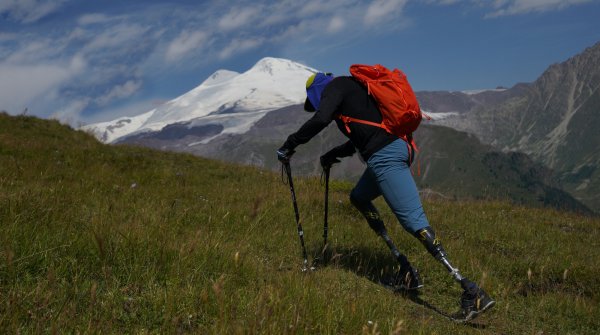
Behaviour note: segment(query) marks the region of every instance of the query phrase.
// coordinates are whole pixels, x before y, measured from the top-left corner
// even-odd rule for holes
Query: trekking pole
[[[304,260],[302,271],[305,272],[308,268],[308,260],[303,235],[304,235],[302,226],[300,222],[299,212],[294,188],[293,183],[291,171],[291,167],[289,161],[282,164],[283,165],[287,175],[293,203],[293,207],[295,212],[295,216],[297,227],[298,234],[302,248],[302,252]]]
[[[325,249],[327,245],[328,229],[328,200],[329,186],[330,166],[328,166],[324,168],[325,178],[325,188],[324,209],[324,228],[323,237],[324,241],[323,248]]]

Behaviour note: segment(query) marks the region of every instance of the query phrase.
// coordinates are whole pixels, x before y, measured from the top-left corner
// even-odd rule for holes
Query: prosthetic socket
[[[440,242],[436,237],[434,232],[431,227],[427,227],[419,230],[415,234],[415,235],[432,255],[446,267],[455,280],[462,283],[464,278],[460,274],[457,268],[454,268],[450,263],[447,258],[447,254],[442,246]]]

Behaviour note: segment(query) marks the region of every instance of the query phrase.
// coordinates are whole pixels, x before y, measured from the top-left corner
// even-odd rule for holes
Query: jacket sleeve
[[[337,158],[339,158],[351,156],[356,152],[356,149],[354,145],[351,141],[348,141],[343,144],[336,147],[330,150],[328,154],[332,154],[333,155]]]
[[[306,143],[329,125],[329,124],[334,118],[337,110],[342,101],[342,93],[334,87],[335,79],[326,87],[322,94],[319,110],[315,112],[314,116],[303,124],[298,131],[289,136],[282,147],[291,150],[292,150],[299,145]]]

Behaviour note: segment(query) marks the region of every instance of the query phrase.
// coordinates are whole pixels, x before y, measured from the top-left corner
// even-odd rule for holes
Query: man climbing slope
[[[450,263],[446,252],[430,226],[422,207],[418,192],[409,167],[413,159],[413,151],[410,135],[400,137],[376,125],[382,124],[383,117],[377,102],[360,81],[353,76],[333,77],[330,73],[318,73],[310,76],[306,83],[307,97],[304,107],[306,111],[315,112],[312,118],[305,122],[298,131],[290,135],[277,153],[279,160],[285,163],[289,161],[296,147],[307,142],[335,120],[339,130],[350,140],[332,149],[319,158],[323,167],[328,167],[335,163],[339,162],[338,158],[352,156],[357,149],[368,166],[350,194],[350,201],[363,215],[372,229],[384,239],[400,263],[399,286],[405,289],[417,289],[423,286],[417,270],[412,266],[406,256],[399,252],[391,240],[377,210],[371,201],[382,195],[404,229],[420,240],[432,256],[442,263],[464,290],[461,299],[461,309],[455,319],[462,321],[470,320],[496,303],[487,294],[473,282],[464,277]]]

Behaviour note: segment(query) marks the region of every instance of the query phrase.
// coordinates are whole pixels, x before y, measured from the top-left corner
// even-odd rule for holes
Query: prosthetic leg
[[[447,258],[447,254],[439,241],[436,237],[434,232],[430,226],[419,230],[414,235],[419,239],[429,252],[432,255],[445,266],[455,280],[459,282],[464,291],[461,297],[461,310],[451,317],[454,321],[463,322],[471,320],[486,310],[494,306],[495,302],[485,291],[477,286],[477,284],[462,276],[459,272],[457,268],[453,267]]]
[[[372,230],[383,239],[390,250],[399,263],[400,265],[400,270],[395,281],[400,288],[408,290],[417,289],[423,287],[419,274],[416,268],[412,267],[406,256],[399,251],[388,234],[383,222],[380,218],[379,214],[376,208],[370,203],[367,205],[359,203],[351,197],[351,201],[356,208],[361,212]]]
[[[431,227],[429,227],[418,230],[415,235],[427,249],[429,253],[444,265],[456,282],[461,283],[461,287],[466,291],[472,291],[477,289],[477,285],[460,274],[458,268],[453,267],[447,258],[447,254],[440,242],[436,237],[435,233]]]

